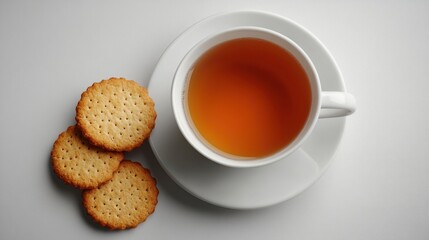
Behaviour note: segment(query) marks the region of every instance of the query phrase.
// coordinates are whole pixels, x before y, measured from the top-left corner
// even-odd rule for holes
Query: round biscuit
[[[134,228],[140,223],[146,220],[148,216],[154,212],[157,202],[158,190],[156,186],[156,181],[151,175],[148,169],[144,168],[138,163],[127,160],[123,160],[118,169],[114,174],[112,179],[101,185],[97,188],[83,191],[82,195],[84,207],[89,215],[98,223],[113,230],[118,229]]]
[[[147,90],[134,81],[123,78],[110,78],[110,79],[95,83],[84,92],[76,108],[76,120],[79,127],[86,138],[94,145],[113,151],[129,151],[141,145],[149,136],[155,125],[156,113],[153,100],[149,96]]]
[[[61,133],[55,142],[51,154],[51,162],[53,170],[57,176],[65,182],[75,187],[82,189],[94,188],[98,186],[98,185],[111,179],[114,171],[118,169],[120,162],[124,159],[124,154],[120,152],[115,152],[107,151],[91,145],[83,137],[76,126],[70,126],[67,130]]]

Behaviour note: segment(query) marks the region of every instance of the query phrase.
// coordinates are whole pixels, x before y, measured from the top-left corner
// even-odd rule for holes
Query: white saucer
[[[251,26],[264,27],[281,33],[295,41],[305,39],[300,45],[312,60],[319,74],[323,91],[345,91],[345,87],[339,70],[333,58],[321,42],[310,33],[299,28],[294,22],[279,16],[269,13],[254,11],[242,11],[216,15],[203,20],[192,26],[175,40],[167,49],[162,56],[152,75],[148,88],[151,96],[155,102],[158,115],[155,128],[150,137],[150,144],[161,165],[171,178],[188,192],[205,201],[223,207],[238,209],[249,209],[269,206],[289,199],[299,194],[313,184],[327,168],[340,142],[345,124],[345,118],[339,118],[319,120],[313,132],[303,146],[290,156],[271,165],[248,169],[238,169],[221,166],[205,158],[192,148],[182,135],[175,121],[172,110],[170,93],[173,76],[180,61],[193,45],[205,37],[223,29],[241,26]]]

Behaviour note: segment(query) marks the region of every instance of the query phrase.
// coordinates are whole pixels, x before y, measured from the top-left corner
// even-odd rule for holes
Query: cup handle
[[[352,114],[356,109],[356,101],[353,95],[349,93],[345,92],[325,91],[321,93],[321,110],[319,114],[319,119],[324,118],[343,117]]]

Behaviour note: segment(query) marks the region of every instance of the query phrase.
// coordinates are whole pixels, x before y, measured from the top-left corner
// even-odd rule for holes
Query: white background
[[[429,239],[429,1],[233,1],[229,0],[201,1],[196,0],[168,1],[2,1],[0,6],[0,239],[272,239]],[[323,177],[309,189],[292,200],[268,208],[246,211],[229,210],[210,205],[186,193],[168,177],[157,162],[148,143],[126,157],[135,161],[139,161],[149,168],[157,179],[160,193],[156,212],[134,230],[109,232],[92,222],[81,207],[80,192],[64,184],[52,174],[49,163],[50,150],[58,134],[74,123],[75,106],[82,92],[94,82],[113,76],[122,76],[133,79],[146,86],[157,61],[167,46],[183,31],[198,20],[219,12],[242,9],[264,10],[280,14],[301,24],[317,36],[331,52],[342,71],[348,91],[354,94],[358,103],[358,111],[347,120],[344,137],[333,163]]]

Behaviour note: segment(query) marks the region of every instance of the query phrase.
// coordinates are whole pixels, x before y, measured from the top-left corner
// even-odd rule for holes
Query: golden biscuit
[[[111,179],[114,171],[118,169],[120,163],[124,157],[124,153],[107,151],[91,145],[86,141],[75,126],[70,126],[65,132],[61,133],[55,142],[51,154],[51,162],[54,171],[59,178],[71,185],[78,188],[85,189],[97,187],[100,184]]]
[[[133,81],[122,78],[110,78],[110,79],[95,83],[84,92],[76,108],[76,121],[84,136],[93,144],[108,150],[115,151],[129,151],[141,145],[145,139],[147,139],[155,125],[156,114],[153,100],[150,98],[146,89]]]
[[[158,190],[156,186],[156,180],[151,176],[150,172],[138,163],[124,160],[120,165],[118,170],[114,174],[111,180],[101,185],[97,188],[83,191],[82,196],[83,200],[83,204],[88,214],[97,222],[103,226],[113,229],[119,229],[134,228],[140,223],[146,220],[148,216],[154,212],[157,202]]]

